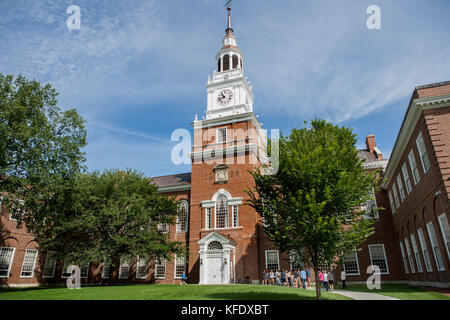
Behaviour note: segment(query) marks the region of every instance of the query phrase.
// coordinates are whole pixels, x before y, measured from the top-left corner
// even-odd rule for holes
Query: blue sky
[[[132,168],[151,176],[190,171],[189,165],[174,166],[169,157],[174,143],[170,141],[172,131],[178,128],[190,129],[195,114],[201,116],[206,108],[206,82],[216,65],[214,58],[220,47],[226,25],[226,13],[223,0],[156,0],[104,1],[84,0],[76,1],[0,0],[0,73],[21,74],[45,83],[50,82],[60,94],[58,103],[63,109],[76,108],[87,121],[88,136],[87,163],[89,170],[111,168]],[[316,116],[353,128],[359,137],[358,147],[363,147],[366,134],[375,134],[380,149],[387,157],[391,151],[414,87],[418,85],[450,80],[450,1],[446,0],[282,0],[234,0],[232,20],[238,44],[245,56],[245,73],[251,82],[255,96],[254,110],[266,129],[279,128],[285,133]],[[81,30],[69,30],[66,26],[66,8],[73,3],[81,7]],[[368,30],[366,8],[373,3],[381,7],[381,30]]]

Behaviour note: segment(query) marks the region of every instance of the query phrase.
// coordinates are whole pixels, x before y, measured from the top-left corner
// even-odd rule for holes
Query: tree
[[[174,224],[178,215],[178,204],[174,199],[157,194],[157,188],[152,181],[137,171],[107,170],[101,173],[97,172],[78,175],[69,193],[65,188],[44,199],[43,203],[51,208],[60,207],[65,209],[51,217],[52,224],[41,223],[42,227],[40,245],[48,249],[57,251],[58,255],[74,263],[107,262],[115,266],[121,257],[126,259],[133,260],[138,256],[147,261],[161,257],[170,258],[171,254],[185,254],[186,250],[182,243],[170,240],[170,235],[159,229],[159,224]],[[50,211],[47,207],[41,206],[44,217]]]
[[[86,131],[84,125],[84,121],[74,108],[63,112],[57,105],[57,94],[50,84],[43,86],[35,80],[30,81],[20,75],[14,79],[12,75],[0,75],[0,190],[4,198],[3,204],[7,206],[7,210],[18,217],[18,227],[24,222],[31,233],[38,230],[36,225],[40,220],[34,214],[35,210],[41,206],[41,198],[55,192],[55,186],[59,189],[63,186],[71,187],[72,181],[84,168],[85,157],[82,148],[86,146]],[[57,212],[61,212],[60,208],[53,208]]]
[[[372,220],[361,219],[365,211],[356,209],[370,198],[371,190],[377,183],[377,173],[365,171],[357,154],[356,136],[351,129],[340,127],[318,119],[311,121],[310,126],[292,130],[289,136],[281,136],[279,142],[280,155],[279,171],[273,175],[263,175],[259,169],[252,172],[255,183],[254,189],[248,191],[250,198],[248,204],[254,208],[264,220],[264,231],[282,252],[292,251],[314,269],[317,285],[320,267],[330,265],[345,252],[351,251],[373,233]],[[321,299],[320,288],[316,285],[317,299]]]

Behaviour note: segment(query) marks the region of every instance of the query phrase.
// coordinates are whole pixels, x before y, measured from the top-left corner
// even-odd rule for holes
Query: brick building
[[[102,263],[81,266],[82,283],[134,282],[179,283],[182,272],[187,271],[191,283],[209,284],[232,283],[260,283],[263,269],[290,269],[290,254],[279,252],[264,233],[261,219],[251,207],[243,205],[248,198],[246,192],[254,183],[249,171],[267,161],[264,144],[265,134],[261,129],[261,124],[253,112],[253,92],[244,74],[244,56],[237,46],[229,12],[228,25],[222,47],[216,56],[217,69],[207,83],[207,105],[205,116],[200,120],[196,117],[193,123],[194,141],[192,153],[192,172],[153,178],[161,194],[176,196],[183,214],[175,225],[159,225],[161,231],[170,233],[172,238],[187,243],[190,253],[188,257],[173,257],[172,261],[122,261],[119,267],[113,268]],[[383,169],[384,182],[372,201],[363,205],[369,208],[374,206],[383,207],[374,221],[375,233],[360,246],[360,251],[344,255],[344,264],[335,270],[338,281],[341,268],[345,268],[348,282],[361,282],[367,279],[367,267],[374,264],[380,267],[382,280],[445,287],[450,287],[450,229],[448,224],[450,183],[450,82],[417,87],[414,91],[389,161],[383,158],[373,135],[366,136],[366,149],[359,152],[367,170]],[[14,219],[2,208],[0,220],[0,285],[23,286],[62,282],[68,263],[52,260],[52,253],[40,252],[38,245],[24,228],[17,229]]]

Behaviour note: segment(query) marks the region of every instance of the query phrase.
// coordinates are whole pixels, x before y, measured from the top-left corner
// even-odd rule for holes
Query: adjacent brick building
[[[81,266],[82,279],[84,283],[134,282],[178,283],[184,270],[189,276],[189,282],[204,284],[235,283],[260,283],[263,269],[290,269],[289,253],[280,253],[264,233],[261,218],[251,207],[243,205],[249,197],[245,191],[253,187],[254,181],[248,170],[253,170],[267,160],[264,143],[265,134],[253,110],[253,92],[244,74],[244,57],[237,45],[229,16],[228,25],[222,47],[216,57],[218,68],[207,83],[207,105],[205,116],[200,120],[196,117],[193,123],[194,145],[192,152],[192,172],[153,178],[161,194],[176,196],[183,214],[175,225],[159,225],[161,231],[170,232],[172,238],[185,243],[189,248],[189,257],[173,257],[172,261],[140,261],[134,264],[124,260],[116,269],[102,263]],[[348,282],[362,282],[368,278],[367,269],[370,265],[379,265],[382,281],[399,282],[444,287],[450,287],[450,229],[448,224],[450,184],[450,82],[417,87],[414,91],[389,161],[383,158],[373,135],[366,136],[366,149],[360,150],[359,155],[367,170],[381,169],[384,180],[380,190],[375,193],[374,200],[363,205],[370,209],[374,206],[385,208],[379,212],[374,221],[375,233],[359,247],[360,251],[346,254],[343,265],[337,267],[335,279],[339,281],[339,275],[342,268],[346,269]],[[39,247],[25,228],[18,229],[13,218],[2,208],[1,214],[0,285],[23,286],[62,282],[68,264],[51,258],[52,253],[39,252]]]

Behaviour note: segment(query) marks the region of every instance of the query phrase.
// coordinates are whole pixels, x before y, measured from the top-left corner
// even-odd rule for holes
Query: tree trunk
[[[316,267],[314,267],[315,279],[316,294],[316,298],[317,300],[321,300],[321,295],[319,275],[319,269]]]

